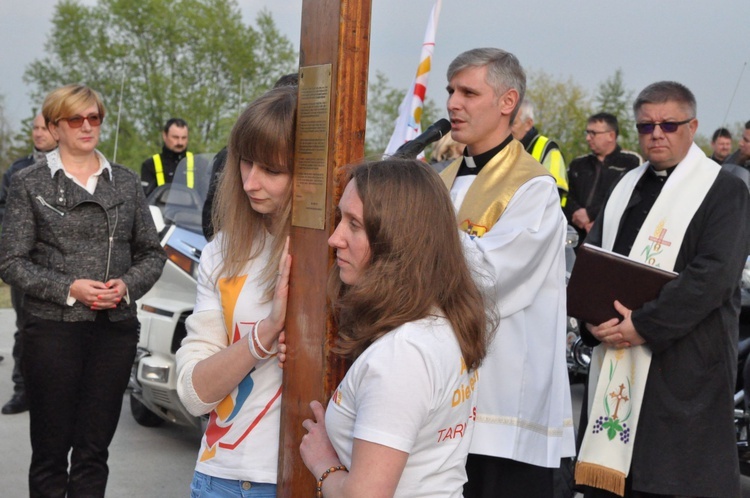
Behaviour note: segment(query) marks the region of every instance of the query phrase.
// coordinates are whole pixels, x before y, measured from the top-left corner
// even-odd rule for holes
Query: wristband
[[[262,344],[259,338],[258,334],[258,330],[260,323],[265,319],[260,319],[262,320],[257,321],[253,327],[252,331],[251,331],[255,342],[260,351],[269,357],[276,353],[278,349],[277,347],[270,351],[265,348]]]
[[[321,476],[318,480],[316,484],[316,498],[323,498],[322,488],[323,482],[331,473],[338,471],[344,471],[348,472],[348,469],[342,465],[337,466],[328,468]]]
[[[255,334],[253,333],[256,327],[258,322],[253,326],[253,328],[247,335],[248,345],[250,352],[253,357],[259,361],[263,361],[271,356],[262,356],[258,351],[256,345]]]

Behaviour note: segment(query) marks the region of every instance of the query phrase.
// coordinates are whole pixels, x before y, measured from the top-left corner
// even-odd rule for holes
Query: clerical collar
[[[507,138],[499,145],[483,153],[472,156],[470,155],[469,147],[465,148],[463,153],[464,155],[462,163],[456,176],[471,175],[477,175],[486,164],[506,147],[513,139],[512,135],[510,133]]]
[[[676,167],[676,165],[665,169],[663,170],[657,170],[652,166],[654,165],[649,165],[649,169],[654,176],[661,177],[668,177],[672,174]]]

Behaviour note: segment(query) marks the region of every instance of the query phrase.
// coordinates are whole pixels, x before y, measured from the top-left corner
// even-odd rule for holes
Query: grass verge
[[[11,300],[10,291],[10,286],[0,280],[0,308],[12,308]]]

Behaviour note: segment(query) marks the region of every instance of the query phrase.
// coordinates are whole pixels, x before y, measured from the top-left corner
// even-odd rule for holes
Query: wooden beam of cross
[[[363,159],[369,55],[371,0],[303,0],[300,48],[300,75],[322,76],[330,68],[330,81],[326,99],[322,98],[326,84],[300,80],[300,106],[307,106],[306,120],[322,102],[330,102],[327,116],[328,124],[322,170],[305,176],[305,181],[320,182],[309,190],[300,177],[303,169],[322,156],[315,154],[301,163],[299,144],[301,135],[313,130],[307,142],[315,141],[318,122],[300,129],[301,116],[298,108],[297,149],[294,178],[294,209],[304,212],[304,206],[320,213],[320,229],[293,225],[291,231],[291,252],[293,258],[286,326],[286,334],[289,351],[284,369],[277,493],[278,498],[313,497],[316,479],[309,474],[299,455],[299,447],[304,430],[300,423],[312,415],[308,405],[311,400],[318,399],[325,405],[344,374],[346,364],[330,352],[335,334],[327,313],[325,292],[328,270],[334,259],[326,241],[334,229],[336,205],[341,194],[339,179],[343,167]],[[309,191],[322,191],[319,203]],[[293,212],[294,220],[299,213]]]

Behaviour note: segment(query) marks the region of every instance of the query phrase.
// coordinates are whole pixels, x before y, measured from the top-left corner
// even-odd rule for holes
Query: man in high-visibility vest
[[[163,146],[161,153],[155,154],[144,161],[141,167],[141,178],[145,193],[147,197],[155,188],[168,183],[172,183],[177,167],[181,160],[186,159],[187,163],[187,177],[186,182],[188,188],[194,188],[194,158],[192,152],[187,152],[188,140],[188,125],[185,120],[178,118],[170,118],[166,123],[162,132]]]
[[[521,142],[529,154],[546,168],[555,179],[561,199],[561,206],[565,207],[568,190],[568,181],[565,160],[558,144],[547,137],[540,134],[534,125],[534,106],[530,100],[525,99],[520,105],[515,119],[511,127],[513,137]]]

